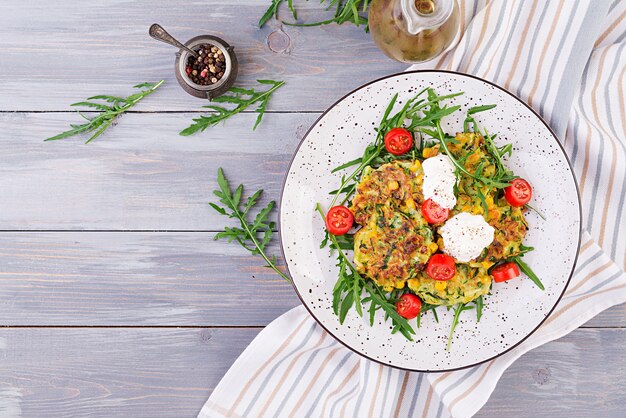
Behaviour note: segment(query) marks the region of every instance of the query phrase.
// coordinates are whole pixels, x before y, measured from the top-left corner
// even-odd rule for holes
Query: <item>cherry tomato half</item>
[[[444,254],[433,254],[427,264],[426,271],[429,276],[434,280],[445,281],[449,280],[454,277],[456,271],[454,258],[448,255]]]
[[[504,188],[505,197],[509,204],[514,207],[519,207],[524,205],[530,201],[532,197],[532,188],[529,183],[525,180],[521,178],[518,178],[511,181],[511,186]]]
[[[351,211],[347,207],[343,206],[333,206],[328,212],[326,216],[326,223],[327,229],[331,234],[336,235],[343,235],[347,233],[352,226],[354,221],[354,217]]]
[[[448,219],[449,215],[449,209],[443,208],[431,199],[427,199],[422,205],[421,208],[422,214],[429,224],[434,224],[441,223]]]
[[[387,132],[384,138],[385,146],[388,152],[394,155],[400,155],[405,153],[409,151],[413,144],[413,139],[410,132],[403,128],[394,128]]]
[[[514,278],[520,276],[520,271],[518,266],[513,262],[506,262],[494,268],[491,273],[493,277],[495,282],[503,282]]]
[[[399,315],[407,319],[412,319],[416,318],[419,314],[421,309],[422,303],[420,299],[415,295],[408,293],[406,293],[401,296],[399,301],[396,304],[396,309]]]

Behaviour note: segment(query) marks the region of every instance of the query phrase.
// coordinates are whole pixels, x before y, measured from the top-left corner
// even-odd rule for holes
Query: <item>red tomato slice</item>
[[[394,155],[401,155],[409,151],[413,144],[413,139],[410,132],[403,128],[394,128],[387,132],[384,138],[385,146],[388,152]]]
[[[520,272],[519,268],[516,263],[512,262],[506,262],[494,268],[491,273],[493,277],[495,282],[503,282],[514,278],[519,276]]]
[[[505,197],[509,204],[514,207],[519,207],[524,205],[530,201],[532,197],[532,188],[529,183],[525,180],[521,178],[517,178],[512,181],[510,186],[504,189]]]
[[[426,271],[429,276],[434,280],[445,281],[449,280],[454,277],[456,271],[454,258],[448,255],[444,254],[434,254],[429,260],[427,264]]]
[[[408,293],[406,293],[401,296],[399,301],[396,304],[396,309],[399,315],[407,319],[412,319],[416,318],[419,314],[421,309],[422,303],[420,299],[415,295]]]
[[[422,213],[427,222],[431,224],[435,224],[443,222],[448,219],[449,215],[449,209],[443,208],[429,198],[421,206]]]
[[[351,211],[347,207],[343,206],[333,206],[328,212],[326,216],[326,223],[327,229],[331,234],[336,235],[343,235],[347,233],[352,226],[354,221],[354,217]]]

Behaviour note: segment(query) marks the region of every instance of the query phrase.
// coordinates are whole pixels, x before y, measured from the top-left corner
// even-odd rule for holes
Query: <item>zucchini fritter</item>
[[[433,234],[428,224],[422,216],[415,199],[420,197],[416,192],[421,189],[422,172],[420,162],[393,162],[382,166],[375,170],[370,168],[366,169],[353,200],[351,209],[355,216],[355,221],[363,227],[354,236],[354,260],[357,270],[373,280],[387,291],[397,288],[403,288],[407,280],[423,269],[430,256],[437,248],[433,241]]]

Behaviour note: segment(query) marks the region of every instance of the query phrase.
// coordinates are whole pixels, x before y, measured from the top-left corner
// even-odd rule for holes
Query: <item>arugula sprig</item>
[[[514,261],[519,267],[533,282],[540,290],[546,290],[542,282],[539,278],[534,272],[529,265],[522,260],[522,255],[517,255],[510,258],[510,261]]]
[[[436,322],[438,323],[439,321],[438,315],[436,309],[442,305],[437,305],[429,304],[425,302],[422,302],[422,305],[419,313],[416,319],[417,323],[417,327],[420,328],[421,326],[421,317],[427,313],[428,311],[432,311],[434,317]]]
[[[85,143],[89,143],[101,135],[111,126],[118,116],[124,113],[144,98],[152,93],[165,82],[161,80],[156,83],[145,82],[132,87],[142,89],[140,92],[132,94],[126,97],[122,97],[107,95],[98,95],[90,97],[84,101],[71,104],[70,106],[86,108],[90,110],[95,110],[101,112],[96,116],[91,118],[78,110],[78,114],[88,121],[82,124],[70,124],[71,129],[49,138],[44,141],[51,141],[58,140],[73,136],[78,134],[94,132],[91,136]]]
[[[449,351],[451,344],[454,332],[459,322],[460,316],[464,311],[469,310],[475,309],[478,305],[474,305],[459,303],[453,308],[454,312],[454,315],[448,338],[447,346],[446,347],[446,351]],[[482,303],[481,305],[481,316],[482,314]]]
[[[474,132],[480,132],[476,121],[473,117],[474,114],[492,109],[496,107],[495,103],[490,105],[482,105],[473,107],[468,109],[466,118],[464,121],[464,132],[470,132],[469,125],[472,124]]]
[[[392,113],[398,99],[397,93],[393,96],[384,112],[379,125],[376,129],[377,134],[374,142],[367,146],[362,156],[335,168],[332,173],[352,167],[357,166],[351,174],[343,176],[339,188],[331,192],[334,196],[331,206],[336,204],[340,196],[343,196],[340,204],[343,204],[349,200],[355,191],[362,173],[367,166],[377,167],[385,163],[398,158],[407,158],[404,156],[400,157],[394,156],[385,150],[384,137],[385,133],[394,128],[403,126],[408,122],[407,130],[414,131],[422,127],[434,128],[442,118],[458,110],[461,106],[438,106],[442,102],[458,96],[464,93],[456,93],[442,96],[438,96],[432,88],[425,88],[419,92],[405,103],[400,110],[393,114]],[[419,152],[417,142],[415,140],[413,154]]]
[[[375,313],[380,310],[384,312],[386,320],[390,319],[393,326],[392,333],[400,332],[406,338],[411,341],[415,332],[407,320],[399,315],[396,310],[393,299],[389,299],[377,285],[362,277],[343,251],[344,246],[340,243],[335,235],[327,234],[327,237],[331,252],[337,252],[337,265],[339,269],[338,279],[333,290],[333,309],[335,313],[339,317],[340,323],[344,322],[346,315],[353,306],[359,316],[363,316],[364,305],[369,305],[367,309],[370,325],[374,324]],[[325,220],[325,215],[319,202],[316,206],[316,210]],[[365,293],[365,297],[361,296]]]
[[[261,121],[273,92],[286,83],[284,81],[264,80],[256,80],[259,84],[272,86],[267,90],[263,91],[257,91],[254,89],[247,89],[236,87],[232,87],[228,90],[232,94],[227,94],[211,99],[215,103],[224,103],[235,104],[236,107],[229,109],[224,107],[213,105],[202,106],[216,112],[207,116],[202,115],[194,119],[192,124],[180,132],[180,135],[187,136],[200,132],[245,110],[250,106],[254,104],[259,103],[255,111],[258,115],[253,128],[254,131]]]
[[[321,3],[328,3],[326,10],[336,7],[333,18],[321,21],[305,23],[287,22],[281,22],[287,25],[294,26],[310,27],[336,23],[340,25],[347,22],[354,23],[357,27],[361,25],[365,25],[365,31],[368,32],[369,30],[367,17],[363,16],[370,4],[370,0],[321,0]],[[285,0],[271,0],[271,4],[258,22],[260,28],[273,16],[277,18],[279,7]],[[293,0],[287,0],[288,6],[294,19],[297,19],[297,14],[293,4]]]
[[[278,11],[279,7],[284,0],[271,0],[271,4],[265,12],[260,19],[258,23],[259,28],[263,27],[268,20],[273,17],[276,18],[278,17]],[[293,6],[292,0],[288,0],[289,7],[292,12],[294,19],[297,19],[297,16]]]
[[[267,262],[266,267],[271,268],[281,277],[291,283],[291,279],[276,266],[276,255],[268,256],[265,250],[267,245],[271,241],[275,226],[274,222],[269,221],[269,215],[275,206],[275,202],[271,201],[263,208],[259,210],[253,220],[248,219],[262,194],[264,190],[259,190],[249,196],[245,203],[241,201],[244,190],[243,185],[239,185],[236,189],[232,191],[221,167],[219,167],[217,175],[219,189],[213,192],[220,200],[224,207],[213,203],[209,203],[212,208],[222,215],[236,219],[239,223],[240,227],[227,227],[215,235],[214,239],[226,239],[230,242],[236,241],[245,249],[255,255],[261,256]]]
[[[509,170],[504,166],[503,157],[512,153],[512,145],[510,144],[500,147],[495,146],[493,140],[496,136],[492,136],[486,131],[483,133],[479,130],[475,120],[472,115],[484,111],[492,109],[496,105],[484,105],[475,107],[469,109],[464,124],[465,131],[469,133],[469,124],[471,123],[474,128],[474,132],[480,133],[484,138],[486,151],[496,168],[494,176],[486,176],[482,171],[482,167],[478,167],[473,174],[464,166],[463,162],[456,158],[449,149],[448,144],[454,142],[454,138],[450,137],[444,133],[441,127],[440,120],[435,121],[435,129],[420,129],[421,132],[425,133],[438,140],[441,148],[450,159],[454,166],[458,176],[466,176],[487,186],[501,189],[509,186],[511,181],[517,177]],[[429,112],[436,112],[440,110],[437,102],[430,106]]]

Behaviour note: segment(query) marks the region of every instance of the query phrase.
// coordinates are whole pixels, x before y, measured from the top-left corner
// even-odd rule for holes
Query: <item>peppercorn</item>
[[[199,55],[197,58],[190,55],[187,60],[187,65],[185,71],[193,83],[200,85],[209,85],[217,83],[223,77],[226,70],[225,56],[223,51],[217,46],[209,44],[201,44],[194,49]]]

